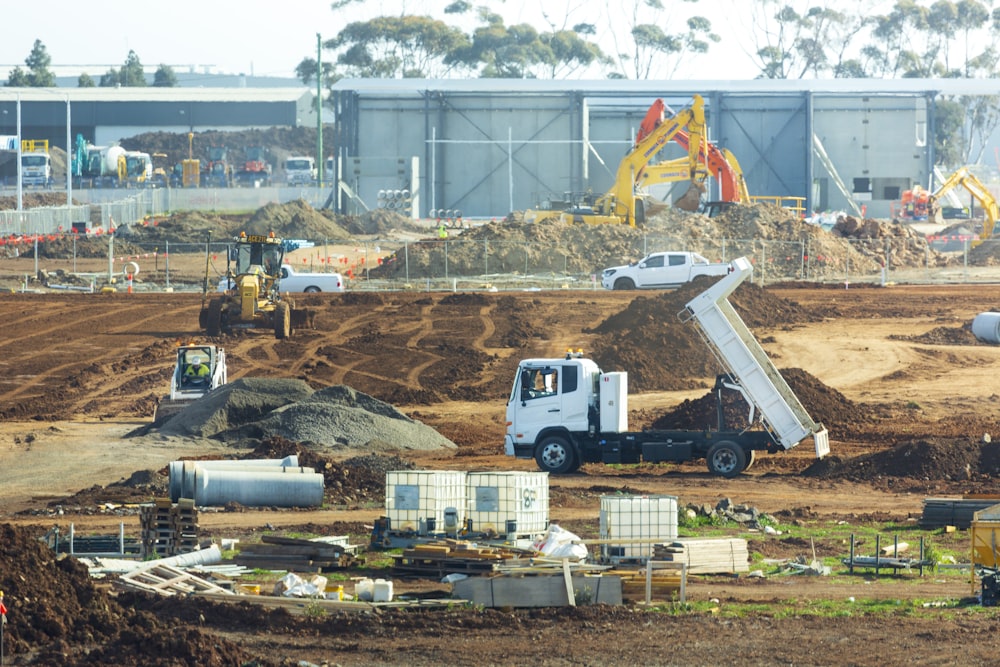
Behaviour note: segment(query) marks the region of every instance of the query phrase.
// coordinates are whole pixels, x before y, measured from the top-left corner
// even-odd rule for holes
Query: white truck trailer
[[[628,431],[627,372],[603,372],[594,361],[572,353],[562,358],[539,358],[522,360],[507,403],[505,453],[519,458],[534,458],[540,469],[555,474],[574,472],[584,462],[624,463],[705,460],[711,473],[726,477],[737,476],[752,463],[755,451],[779,452],[790,449],[811,435],[818,458],[829,453],[828,433],[823,425],[813,421],[728,300],[728,296],[753,273],[749,260],[740,258],[731,263],[733,271],[686,304],[680,318],[696,322],[706,342],[726,371],[717,378],[716,389],[738,390],[749,405],[751,426],[759,422],[763,428],[726,429],[720,417],[717,429]]]

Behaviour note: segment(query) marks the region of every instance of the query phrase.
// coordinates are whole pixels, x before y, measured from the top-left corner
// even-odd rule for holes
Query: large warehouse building
[[[891,216],[903,191],[917,184],[933,188],[935,105],[940,98],[991,94],[990,81],[949,79],[857,80],[652,81],[344,79],[336,84],[323,121],[335,122],[336,143],[325,150],[335,166],[337,209],[347,213],[383,205],[387,192],[413,200],[410,206],[396,205],[419,216],[497,217],[572,193],[608,191],[622,156],[629,149],[647,109],[659,97],[674,111],[684,108],[696,93],[704,97],[710,140],[736,156],[752,195],[804,197],[809,210],[865,211],[870,216]],[[312,91],[306,88],[145,88],[0,88],[0,135],[16,135],[19,114],[22,138],[43,139],[60,148],[76,133],[99,145],[150,131],[179,132],[316,125]],[[668,145],[658,157],[663,160],[684,154],[678,145]],[[669,186],[656,186],[655,195],[669,201],[674,195]],[[719,195],[716,185],[707,194],[710,199]]]
[[[990,95],[986,80],[793,80],[699,81],[399,80],[341,80],[334,88],[339,178],[345,185],[340,194],[340,210],[351,210],[353,201],[373,202],[381,190],[411,188],[423,214],[460,210],[465,217],[492,216],[530,207],[552,196],[567,192],[606,191],[650,104],[659,97],[675,112],[689,103],[693,94],[704,96],[710,140],[734,153],[743,171],[751,194],[806,197],[809,210],[865,210],[869,216],[888,216],[904,190],[916,184],[930,187],[934,160],[934,108],[939,95]],[[677,146],[663,150],[663,158],[683,155]]]

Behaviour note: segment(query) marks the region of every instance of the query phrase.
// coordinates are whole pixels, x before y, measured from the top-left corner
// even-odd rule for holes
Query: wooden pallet
[[[126,588],[154,593],[164,596],[171,596],[181,594],[210,593],[234,595],[233,592],[173,566],[161,564],[154,564],[149,567],[123,574],[119,579],[119,584]]]

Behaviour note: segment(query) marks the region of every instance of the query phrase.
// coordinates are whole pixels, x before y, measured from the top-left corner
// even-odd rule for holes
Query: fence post
[[[165,265],[165,286],[168,291],[170,288],[170,278],[169,263],[170,255],[169,240],[165,240],[165,251],[164,255]]]

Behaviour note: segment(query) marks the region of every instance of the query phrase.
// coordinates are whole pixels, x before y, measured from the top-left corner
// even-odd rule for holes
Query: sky
[[[0,76],[4,77],[30,54],[35,39],[40,39],[52,58],[53,70],[62,75],[62,66],[81,66],[96,79],[110,68],[122,66],[131,48],[147,68],[169,64],[181,80],[192,65],[199,73],[208,65],[217,73],[294,77],[294,68],[304,57],[315,57],[317,31],[325,40],[334,37],[346,23],[382,15],[426,14],[471,31],[478,22],[472,18],[463,21],[442,11],[451,0],[365,0],[335,13],[329,0],[174,0],[158,3],[115,0],[88,0],[70,12],[66,0],[32,0],[28,2],[4,2],[3,23],[9,27],[0,43]],[[756,71],[741,48],[749,42],[742,33],[748,0],[702,0],[696,3],[662,0],[665,6],[674,7],[680,16],[668,11],[647,18],[662,23],[666,15],[682,21],[694,12],[711,18],[714,31],[722,35],[726,49],[716,47],[717,55],[704,61],[682,78],[715,79],[753,78]],[[625,29],[621,0],[489,0],[490,9],[502,15],[508,25],[525,22],[543,31],[550,21],[558,27],[587,21],[598,26],[598,40],[605,52],[613,50],[613,36]],[[488,3],[470,0],[474,6]]]

